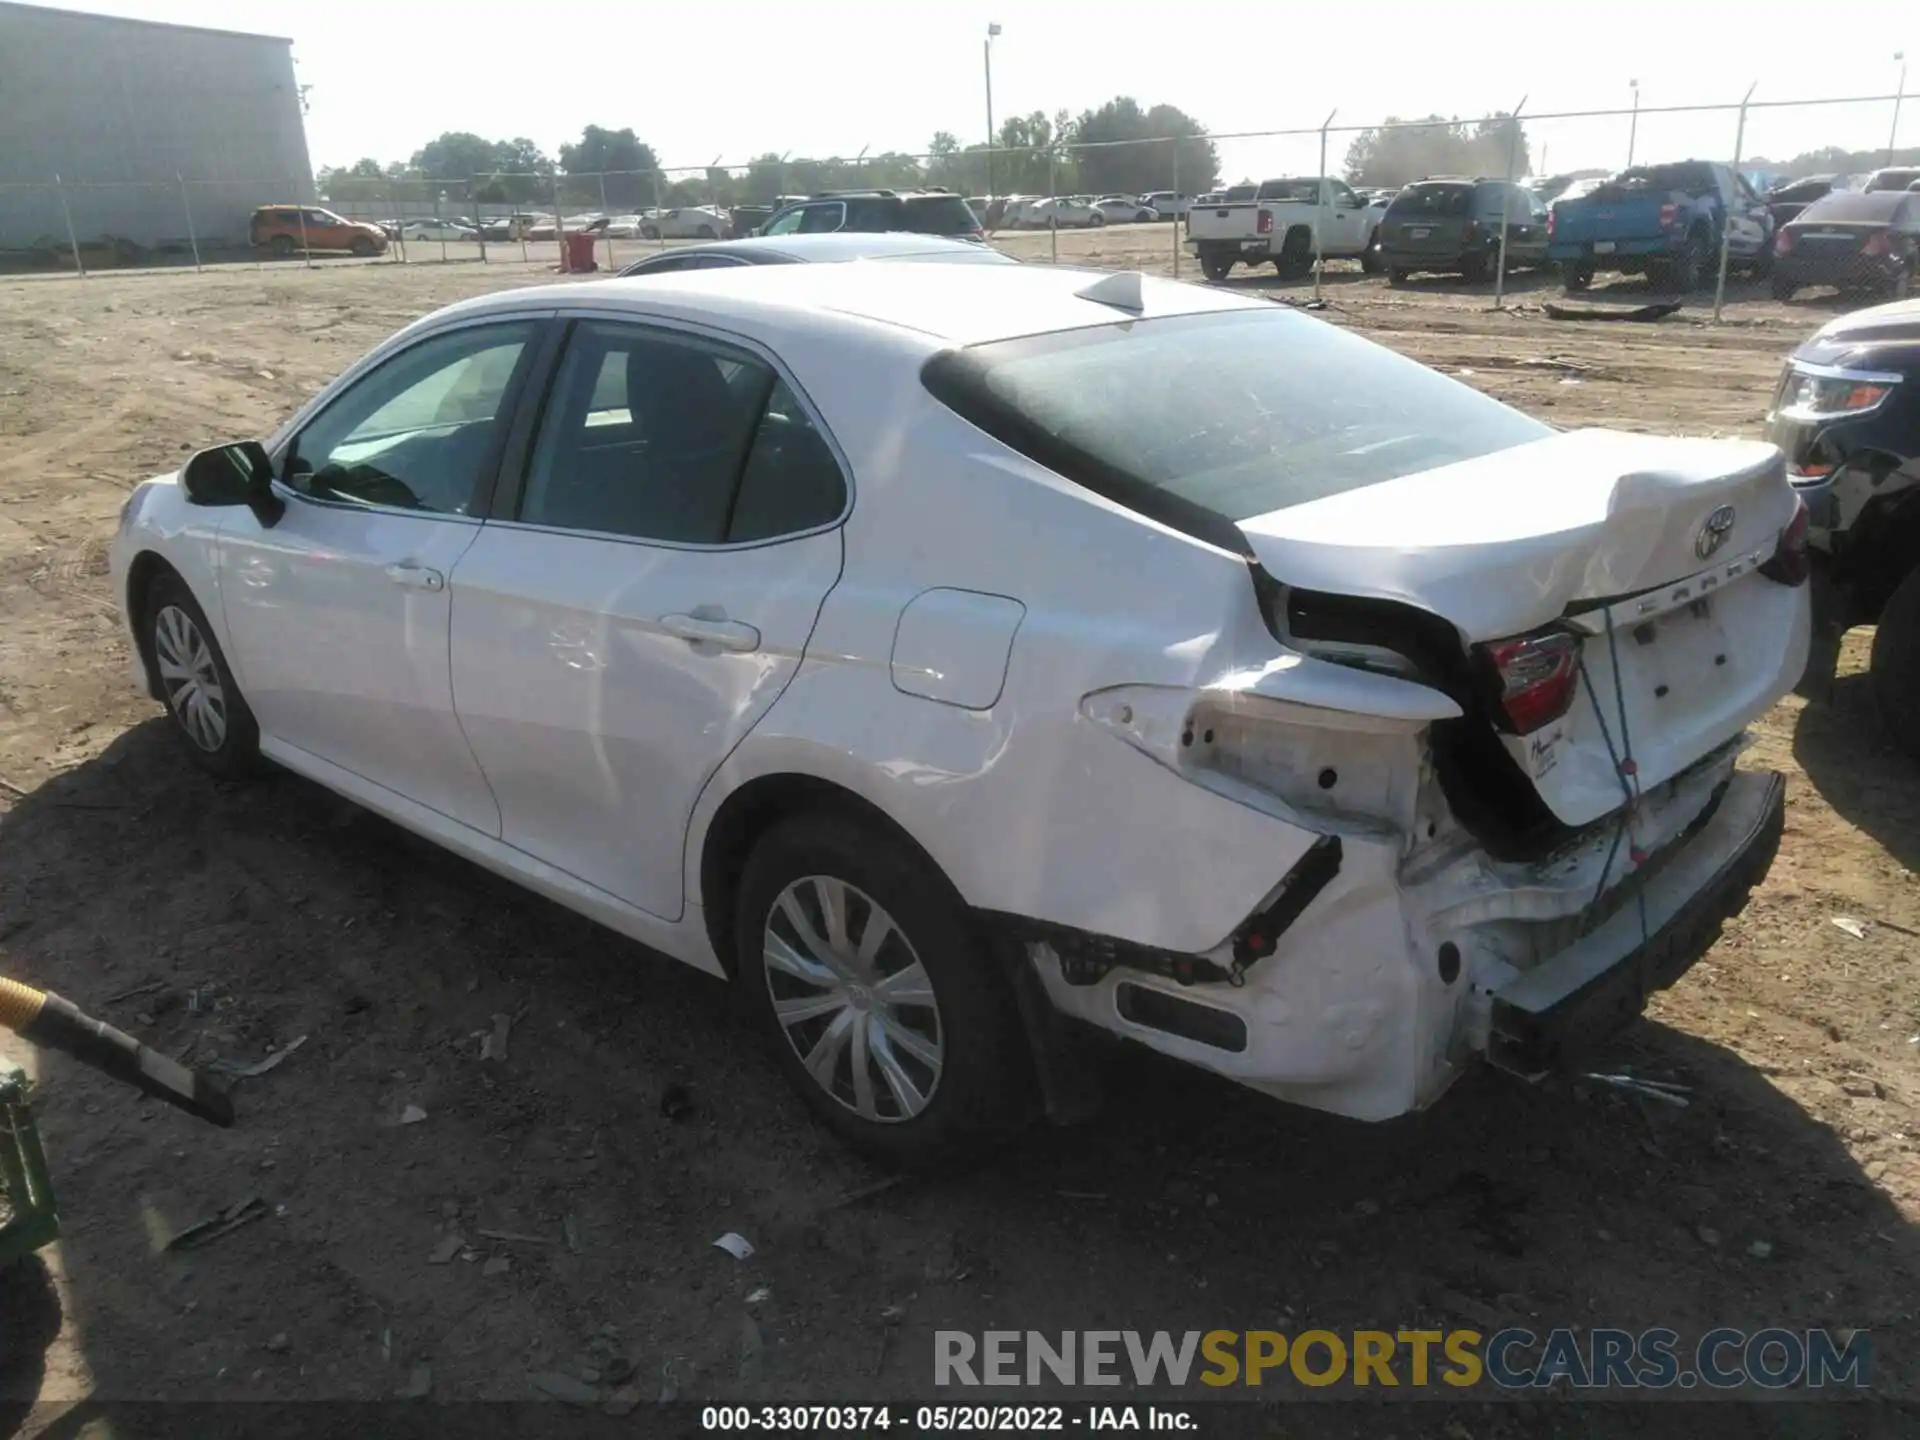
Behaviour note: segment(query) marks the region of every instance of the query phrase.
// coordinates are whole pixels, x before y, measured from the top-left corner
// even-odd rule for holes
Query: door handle
[[[437,570],[411,562],[391,564],[384,571],[390,580],[405,587],[435,592],[444,589],[445,577]]]
[[[661,629],[692,644],[712,644],[723,650],[739,653],[751,652],[760,648],[761,636],[757,628],[746,623],[722,618],[676,613],[662,616],[659,622]]]

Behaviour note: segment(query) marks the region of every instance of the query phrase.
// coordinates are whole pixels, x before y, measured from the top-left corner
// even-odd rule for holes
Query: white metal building
[[[245,243],[249,213],[260,204],[313,199],[313,181],[289,39],[109,17],[0,0],[0,252],[67,243],[68,224],[83,246],[114,239],[152,248],[186,244],[191,233],[207,248]]]

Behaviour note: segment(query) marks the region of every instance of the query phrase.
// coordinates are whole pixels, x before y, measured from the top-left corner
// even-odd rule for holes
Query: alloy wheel
[[[217,753],[226,741],[228,722],[227,698],[211,648],[192,616],[179,606],[166,605],[156,615],[153,632],[155,657],[169,707],[193,744],[210,754]]]
[[[897,1123],[917,1118],[934,1098],[945,1063],[945,1032],[932,981],[907,936],[882,907],[860,889],[833,876],[801,876],[781,892],[770,909],[764,927],[764,965],[773,1012],[787,1040],[812,1080],[844,1107],[871,1123]]]

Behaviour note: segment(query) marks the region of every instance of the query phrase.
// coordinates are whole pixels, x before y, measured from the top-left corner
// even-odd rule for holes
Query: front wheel
[[[1875,701],[1889,738],[1910,757],[1920,761],[1920,569],[1914,570],[1899,585],[1880,613],[1870,655],[1870,678]]]
[[[1089,217],[1086,223],[1089,228],[1103,227],[1107,223],[1104,213],[1095,210]]]
[[[184,582],[170,571],[156,576],[147,593],[142,634],[144,658],[158,684],[175,731],[192,762],[212,775],[232,779],[254,771],[259,765],[258,726],[230,670],[202,608]]]
[[[363,258],[370,257],[376,253],[375,243],[368,237],[357,237],[352,243],[351,251],[354,255]]]
[[[780,823],[757,844],[742,877],[735,920],[736,975],[779,1064],[819,1116],[847,1141],[897,1163],[920,1166],[948,1159],[1004,1128],[1019,1111],[1019,1096],[1031,1083],[1022,1027],[1009,980],[974,932],[971,919],[945,879],[890,838],[837,814],[805,814]]]
[[[269,247],[273,255],[284,258],[290,256],[296,251],[296,243],[292,236],[283,234],[272,237]]]
[[[698,228],[697,237],[703,240],[711,240],[716,238],[716,231],[711,225],[703,224]]]
[[[640,232],[642,238],[652,241],[660,239],[660,233],[657,227],[649,225],[643,226]]]

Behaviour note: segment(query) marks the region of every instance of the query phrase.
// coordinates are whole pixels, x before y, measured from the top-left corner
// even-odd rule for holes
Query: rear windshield
[[[1903,191],[1917,179],[1920,179],[1920,169],[1887,169],[1875,173],[1869,182],[1868,190],[1872,192]]]
[[[979,223],[965,199],[958,195],[907,199],[904,203],[904,229],[913,233],[940,235],[959,235],[972,233],[980,228]]]
[[[1534,441],[1552,433],[1549,427],[1448,377],[1331,324],[1277,307],[1113,324],[975,346],[938,356],[925,370],[925,385],[942,402],[1010,447],[1072,480],[1166,523],[1238,549],[1220,521],[1234,522]]]
[[[1644,191],[1700,193],[1710,192],[1716,187],[1710,167],[1696,163],[1675,163],[1627,169],[1606,183],[1603,189],[1630,193]]]
[[[1388,215],[1393,218],[1419,215],[1429,217],[1464,216],[1470,213],[1474,188],[1468,184],[1427,184],[1413,186],[1399,193],[1388,207]]]
[[[1902,191],[1861,192],[1835,192],[1813,203],[1796,218],[1795,226],[1817,225],[1822,222],[1888,225],[1893,222],[1910,197]]]
[[[1259,188],[1258,199],[1268,201],[1318,203],[1320,196],[1320,182],[1314,179],[1299,179],[1271,180],[1262,183]]]

